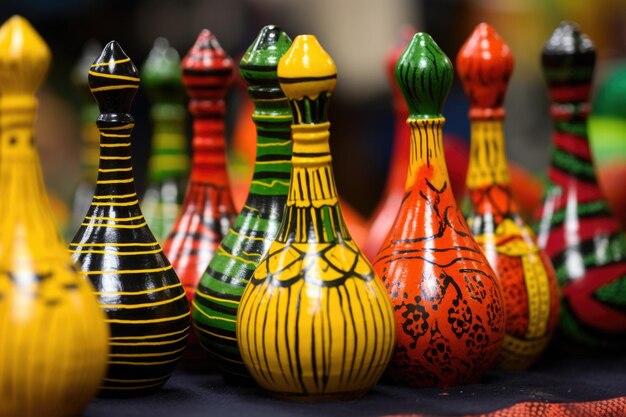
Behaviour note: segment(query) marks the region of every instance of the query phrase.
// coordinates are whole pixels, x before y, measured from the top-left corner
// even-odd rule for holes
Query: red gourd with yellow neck
[[[523,221],[512,190],[504,139],[503,122],[505,114],[503,103],[509,79],[513,69],[513,57],[508,47],[490,25],[481,23],[461,48],[457,58],[457,71],[470,101],[471,143],[469,166],[466,179],[466,195],[467,219],[470,229],[483,249],[490,263],[497,273],[502,286],[506,313],[506,333],[503,348],[499,356],[498,365],[504,369],[521,370],[527,368],[539,357],[547,345],[558,321],[559,307],[559,296],[555,273],[547,256],[539,249],[533,232]]]
[[[504,338],[504,316],[502,295],[498,280],[479,246],[473,238],[457,206],[451,187],[443,151],[442,128],[445,119],[440,113],[452,83],[452,66],[448,58],[428,34],[417,33],[398,61],[395,72],[397,81],[408,105],[410,115],[407,122],[411,128],[410,158],[404,199],[394,223],[374,263],[374,268],[384,282],[394,307],[397,333],[396,349],[389,368],[391,377],[408,385],[448,387],[477,381],[495,360]]]

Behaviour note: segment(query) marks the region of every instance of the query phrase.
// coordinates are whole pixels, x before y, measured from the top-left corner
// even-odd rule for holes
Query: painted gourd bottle
[[[141,77],[146,94],[151,102],[152,136],[152,146],[148,164],[148,184],[141,203],[141,209],[151,230],[159,242],[163,242],[171,230],[179,214],[189,173],[189,158],[187,154],[186,123],[186,110],[183,105],[184,95],[181,80],[180,58],[176,50],[170,46],[165,38],[157,38],[141,71]]]
[[[537,360],[546,347],[558,322],[559,304],[559,292],[555,274],[547,255],[539,249],[533,232],[522,220],[517,203],[513,195],[505,146],[503,122],[505,115],[503,103],[509,79],[513,69],[513,57],[509,48],[491,26],[481,22],[464,44],[457,57],[457,70],[463,86],[470,100],[471,144],[469,164],[466,180],[466,218],[469,227],[499,277],[503,293],[506,316],[506,331],[503,347],[497,361],[499,367],[510,370],[524,370]]]
[[[29,417],[78,415],[97,392],[106,370],[108,328],[104,316],[92,292],[93,288],[75,268],[57,230],[48,202],[39,161],[33,138],[33,127],[38,103],[34,95],[44,78],[50,62],[50,52],[44,41],[25,19],[15,15],[0,27],[0,194],[5,199],[0,206],[0,325],[0,415]]]
[[[291,124],[292,118],[288,102],[279,86],[276,70],[279,61],[291,44],[291,39],[277,26],[265,26],[243,56],[240,63],[240,74],[248,85],[249,95],[255,106],[252,118],[257,128],[257,151],[250,191],[245,204],[232,227],[222,241],[199,284],[193,304],[194,326],[202,345],[207,349],[228,381],[237,382],[252,382],[237,347],[235,325],[238,307],[245,287],[258,264],[266,254],[277,233],[286,203],[291,171]]]
[[[99,152],[99,132],[93,121],[99,116],[99,110],[90,93],[87,78],[87,70],[103,49],[98,42],[92,40],[86,43],[82,54],[72,72],[72,79],[80,99],[80,119],[82,144],[81,145],[80,178],[73,195],[71,219],[66,235],[68,240],[73,238],[90,206],[91,201],[94,194],[98,172]]]
[[[213,34],[207,30],[202,30],[194,45],[182,61],[183,83],[190,98],[188,107],[193,117],[192,164],[189,182],[180,215],[164,245],[164,252],[171,261],[185,289],[189,303],[192,303],[196,287],[224,236],[228,233],[236,215],[232,200],[226,167],[225,140],[225,96],[233,80],[233,64],[231,59],[221,47]],[[198,347],[193,333],[189,344]]]
[[[374,268],[383,279],[395,310],[397,345],[389,369],[390,376],[397,381],[412,386],[430,386],[445,387],[476,382],[494,362],[504,339],[504,315],[502,294],[498,280],[479,246],[475,241],[457,206],[451,187],[443,151],[442,127],[445,120],[441,111],[452,83],[453,71],[449,59],[428,34],[418,32],[396,64],[396,79],[408,105],[410,115],[407,121],[411,128],[410,158],[405,196],[395,221],[374,263]]]
[[[563,22],[554,32],[544,47],[542,61],[551,101],[550,112],[554,126],[549,173],[550,186],[542,207],[538,241],[552,260],[562,292],[561,315],[558,332],[567,347],[621,349],[626,345],[626,239],[617,219],[613,216],[598,184],[588,141],[587,120],[590,111],[589,100],[592,76],[595,63],[595,49],[592,41],[572,22]]]
[[[387,56],[386,63],[387,74],[392,87],[393,95],[394,125],[394,133],[391,158],[389,166],[388,175],[382,197],[372,217],[369,228],[368,238],[363,247],[364,252],[369,259],[374,259],[397,214],[405,194],[406,173],[409,163],[410,129],[406,121],[408,117],[408,108],[395,81],[395,67],[399,58],[406,48],[415,32],[412,27],[404,27],[401,36],[401,40],[392,47]]]
[[[140,209],[135,187],[131,157],[131,132],[134,126],[134,119],[128,112],[141,80],[136,68],[117,42],[110,41],[89,70],[89,83],[91,91],[99,105],[100,113],[96,123],[100,132],[100,159],[96,189],[90,208],[70,247],[73,257],[94,285],[101,306],[107,314],[111,332],[108,374],[99,393],[103,396],[135,396],[155,392],[166,382],[183,353],[189,331],[189,308],[182,285],[149,228]]]
[[[334,62],[312,34],[297,37],[279,63],[277,72],[281,88],[289,100],[294,123],[291,128],[293,144],[292,171],[287,201],[277,238],[255,271],[244,292],[237,317],[237,341],[244,363],[258,384],[275,396],[296,401],[325,401],[358,397],[371,389],[383,372],[392,353],[395,336],[392,309],[381,282],[349,234],[342,215],[331,165],[328,112],[329,101],[336,84],[336,70]]]

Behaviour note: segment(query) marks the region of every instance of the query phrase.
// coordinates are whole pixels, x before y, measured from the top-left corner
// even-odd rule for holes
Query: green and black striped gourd
[[[291,45],[291,39],[277,26],[265,26],[240,61],[240,73],[248,85],[248,92],[255,106],[252,117],[257,129],[256,161],[250,191],[245,204],[234,225],[222,241],[199,284],[193,304],[193,314],[194,326],[202,344],[214,358],[220,370],[228,380],[244,381],[250,377],[241,359],[236,340],[236,319],[238,306],[245,287],[259,262],[266,254],[277,233],[286,202],[291,174],[291,150],[290,129],[292,118],[288,102],[279,86],[276,71],[279,60]]]
[[[140,81],[137,69],[116,41],[110,41],[89,70],[89,86],[100,108],[97,124],[100,134],[100,159],[95,193],[88,213],[69,247],[74,259],[94,285],[101,306],[107,314],[107,321],[110,326],[108,369],[100,394],[106,396],[132,396],[154,392],[166,382],[183,353],[189,330],[189,308],[182,285],[149,228],[140,209],[134,182],[131,158],[131,132],[134,125],[134,118],[128,113]]]

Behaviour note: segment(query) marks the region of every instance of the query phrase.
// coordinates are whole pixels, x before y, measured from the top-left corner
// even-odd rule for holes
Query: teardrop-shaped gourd
[[[91,285],[74,266],[52,218],[33,137],[33,127],[38,103],[34,95],[44,78],[50,62],[50,51],[41,37],[25,19],[16,15],[0,26],[0,194],[3,199],[0,210],[0,416],[63,417],[78,415],[97,392],[106,369],[108,327]]]
[[[542,208],[537,241],[552,260],[562,292],[561,316],[558,330],[559,338],[568,349],[574,347],[592,350],[603,349],[622,351],[626,345],[626,238],[618,219],[613,216],[597,180],[588,139],[587,121],[590,110],[589,99],[596,54],[593,42],[573,22],[562,22],[545,44],[542,55],[544,77],[548,85],[551,103],[550,114],[553,120],[553,129],[550,167],[548,171],[549,185]]]
[[[142,83],[151,105],[152,134],[151,151],[148,162],[148,184],[141,202],[141,207],[147,222],[158,241],[163,242],[170,232],[180,212],[189,172],[189,158],[187,154],[186,121],[186,110],[183,104],[184,95],[181,78],[180,58],[177,51],[171,47],[165,38],[157,38],[141,70]]]
[[[374,267],[383,280],[394,306],[397,337],[395,352],[388,371],[395,380],[411,386],[432,386],[445,387],[476,382],[493,363],[503,342],[504,330],[503,300],[499,283],[480,247],[476,242],[457,206],[451,188],[442,144],[442,127],[445,120],[441,113],[443,105],[452,83],[452,66],[448,58],[428,34],[417,33],[396,64],[396,79],[408,105],[411,131],[410,158],[404,199],[394,223],[375,260]]]
[[[470,102],[471,142],[469,165],[466,180],[466,200],[464,209],[469,227],[497,274],[502,286],[506,316],[506,332],[503,347],[497,361],[499,367],[511,370],[522,370],[528,368],[544,351],[558,322],[559,310],[559,293],[555,273],[547,256],[538,246],[533,232],[523,221],[511,185],[508,161],[506,156],[503,123],[505,114],[503,103],[509,79],[513,69],[513,57],[509,48],[491,26],[482,22],[464,44],[457,57],[457,71]]]
[[[335,63],[312,35],[301,35],[296,38],[278,64],[278,76],[281,88],[290,101],[292,113],[293,166],[287,201],[277,238],[255,271],[244,292],[237,316],[237,341],[245,365],[260,386],[275,396],[297,401],[323,401],[354,398],[363,395],[376,383],[386,366],[391,355],[395,338],[392,308],[381,282],[349,234],[342,216],[332,169],[329,142],[328,104],[336,83]]]
[[[89,70],[89,86],[99,106],[100,114],[96,122],[100,133],[100,159],[95,193],[89,210],[70,246],[74,258],[94,285],[101,305],[107,315],[111,331],[108,371],[100,394],[104,396],[135,396],[155,392],[166,382],[184,351],[190,326],[188,305],[183,287],[148,226],[140,209],[134,181],[131,152],[131,132],[134,126],[134,120],[129,111],[140,82],[138,70],[116,41],[110,41]]]
[[[248,93],[255,106],[252,118],[257,127],[257,143],[256,160],[250,189],[245,205],[217,250],[198,286],[193,304],[194,327],[203,347],[209,352],[227,381],[253,382],[244,365],[237,347],[235,321],[240,300],[246,285],[261,260],[266,254],[277,233],[286,203],[291,172],[291,150],[290,129],[292,119],[288,101],[279,87],[276,69],[279,61],[291,44],[291,40],[278,26],[265,26],[242,58],[239,66],[241,75],[248,85]]]

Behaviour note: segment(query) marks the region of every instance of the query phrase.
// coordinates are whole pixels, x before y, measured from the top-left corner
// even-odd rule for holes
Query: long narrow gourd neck
[[[287,196],[290,178],[292,149],[290,134],[292,117],[287,99],[283,96],[277,84],[275,87],[261,87],[251,86],[248,90],[255,107],[252,115],[252,119],[256,127],[257,136],[256,157],[253,176],[250,189],[250,195],[261,196]]]
[[[189,104],[189,109],[194,118],[193,127],[193,139],[192,143],[193,151],[191,181],[197,183],[204,183],[224,187],[228,186],[228,177],[226,168],[225,137],[225,124],[224,120],[226,107],[224,99],[208,100],[192,99]]]
[[[131,133],[134,126],[134,118],[128,113],[116,114],[112,113],[100,115],[97,120],[97,125],[100,132],[100,158],[95,195],[94,199],[101,198],[105,196],[122,196],[133,198],[130,203],[136,203],[136,192],[132,168],[131,143]]]
[[[573,87],[563,88],[561,92],[556,88],[551,88],[551,96],[553,101],[550,107],[550,113],[553,120],[553,128],[551,152],[551,166],[549,172],[550,179],[554,184],[564,187],[574,183],[574,178],[578,178],[588,184],[597,186],[597,180],[594,168],[588,137],[587,119],[590,111],[590,106],[588,102],[589,85],[583,85],[577,89]]]
[[[415,181],[418,179],[424,178],[435,187],[440,188],[446,183],[448,187],[450,186],[446,162],[444,156],[442,127],[445,122],[445,118],[441,117],[424,119],[417,119],[410,117],[406,120],[411,129],[411,135],[409,167],[405,188],[407,192],[416,187],[420,188],[423,185],[421,181]]]
[[[151,110],[151,117],[153,124],[152,144],[148,170],[148,177],[151,182],[161,182],[169,178],[182,178],[189,172],[189,163],[187,153],[185,129],[185,114],[186,112],[185,107],[177,103],[168,103],[164,102],[153,104]]]
[[[473,190],[492,185],[509,186],[510,182],[509,170],[505,148],[503,123],[502,119],[475,119],[471,121],[471,135],[470,154],[468,170],[466,180],[466,185],[469,190]]]

